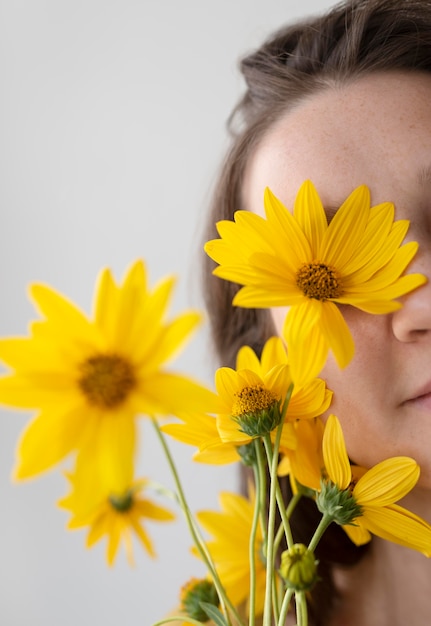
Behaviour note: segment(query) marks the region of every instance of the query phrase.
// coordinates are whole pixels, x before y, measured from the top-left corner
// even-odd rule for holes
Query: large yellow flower
[[[266,219],[247,211],[236,211],[234,221],[221,221],[216,225],[221,238],[207,243],[205,249],[209,256],[220,265],[213,271],[217,276],[244,285],[234,298],[234,304],[243,307],[291,307],[286,317],[283,331],[289,350],[293,379],[300,382],[320,373],[331,348],[340,367],[346,366],[354,354],[354,345],[350,332],[337,304],[349,304],[369,313],[380,314],[393,312],[402,305],[396,299],[426,282],[425,276],[415,274],[401,276],[418,249],[414,241],[401,246],[408,228],[408,220],[394,221],[394,206],[387,202],[371,208],[369,190],[364,186],[359,187],[346,199],[329,224],[319,197],[311,181],[306,181],[299,190],[292,215],[268,188],[264,198]]]
[[[213,536],[213,540],[206,543],[215,565],[217,572],[229,598],[234,606],[238,607],[249,600],[250,586],[250,575],[249,542],[252,526],[254,506],[254,493],[250,500],[241,495],[225,492],[221,492],[219,496],[222,512],[203,511],[197,514],[198,520],[204,529]],[[266,569],[263,557],[263,536],[259,527],[254,548],[256,569],[256,603],[255,610],[257,616],[263,612],[266,578]],[[192,551],[197,554],[195,547]]]
[[[136,435],[135,415],[140,414],[167,414],[189,410],[212,410],[210,405],[214,395],[189,379],[166,370],[165,365],[181,347],[199,322],[199,314],[189,311],[171,320],[166,320],[166,310],[173,286],[173,278],[166,279],[152,291],[147,286],[145,265],[139,260],[128,271],[122,284],[116,285],[110,271],[106,269],[101,273],[95,298],[94,319],[89,319],[69,301],[49,287],[38,284],[31,287],[31,296],[44,319],[33,322],[29,338],[11,338],[0,340],[0,359],[15,371],[0,378],[0,402],[16,407],[39,410],[37,415],[23,433],[18,449],[17,478],[27,478],[48,469],[74,450],[81,450],[83,460],[86,452],[89,457],[97,456],[104,474],[114,476],[121,464],[134,454]]]
[[[124,544],[129,562],[133,565],[133,550],[132,539],[134,535],[152,558],[156,555],[153,544],[143,524],[144,520],[163,522],[174,520],[174,516],[170,511],[153,502],[143,495],[149,481],[145,479],[133,480],[130,463],[115,478],[115,486],[110,490],[105,480],[102,484],[98,477],[97,470],[94,463],[92,468],[87,464],[83,465],[78,461],[74,474],[67,475],[72,487],[70,494],[57,503],[73,515],[68,524],[69,529],[89,527],[86,544],[88,548],[106,536],[107,540],[106,556],[109,565],[113,564],[121,544]]]
[[[273,336],[265,344],[260,362],[251,348],[245,346],[239,351],[236,370],[224,367],[217,370],[215,379],[221,405],[217,420],[217,425],[222,441],[242,445],[249,443],[253,439],[255,430],[259,433],[260,426],[268,424],[268,431],[273,430],[277,424],[277,418],[292,382],[287,354],[281,339]],[[296,419],[311,418],[321,414],[329,407],[332,395],[322,379],[313,379],[302,387],[298,385],[294,386],[285,416],[285,421],[292,421]],[[282,445],[286,444],[282,435]]]
[[[419,517],[395,503],[406,495],[415,485],[419,477],[419,468],[416,462],[408,457],[394,457],[381,462],[368,471],[360,467],[351,466],[347,453],[341,426],[335,415],[331,415],[326,423],[323,438],[323,455],[327,476],[340,491],[349,492],[360,511],[360,515],[351,520],[351,524],[342,526],[354,543],[360,545],[369,541],[372,533],[385,539],[422,552],[427,556],[431,556],[431,526]]]

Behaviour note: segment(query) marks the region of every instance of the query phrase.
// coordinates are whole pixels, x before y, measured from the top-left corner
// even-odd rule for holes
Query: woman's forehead
[[[245,208],[262,214],[263,190],[268,186],[287,206],[291,207],[298,188],[305,179],[311,179],[317,187],[325,205],[338,205],[358,185],[367,184],[377,196],[393,189],[391,178],[398,180],[404,175],[412,177],[414,169],[423,169],[431,164],[431,111],[429,105],[431,94],[431,76],[417,72],[411,73],[394,72],[368,75],[341,86],[332,86],[311,96],[287,113],[271,127],[261,141],[248,165],[243,192]],[[392,199],[375,197],[376,202]]]

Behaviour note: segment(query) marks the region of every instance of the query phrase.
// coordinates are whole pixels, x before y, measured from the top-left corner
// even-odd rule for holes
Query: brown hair
[[[343,83],[372,72],[401,70],[431,72],[431,3],[427,0],[353,0],[341,3],[325,14],[283,28],[270,37],[260,48],[242,60],[240,66],[247,88],[228,121],[232,143],[215,186],[206,239],[216,238],[215,223],[223,219],[232,219],[235,210],[243,209],[242,192],[245,171],[250,157],[269,128],[289,109],[307,96],[331,85]],[[244,309],[232,306],[232,299],[239,286],[212,276],[214,264],[206,257],[204,271],[204,290],[214,346],[221,364],[234,366],[237,351],[243,345],[249,345],[259,354],[266,339],[275,331],[267,310]],[[352,545],[340,527],[331,525],[320,544],[318,553],[320,581],[313,590],[310,602],[310,622],[316,626],[326,625],[336,596],[331,574],[332,565],[351,565],[359,561],[365,550]],[[313,502],[304,497],[292,522],[295,540],[306,543],[320,516]],[[288,481],[283,486],[288,498]]]

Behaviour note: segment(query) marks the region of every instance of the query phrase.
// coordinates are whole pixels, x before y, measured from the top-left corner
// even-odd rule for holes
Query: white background
[[[181,311],[190,306],[201,308],[198,274],[203,219],[213,179],[227,142],[225,120],[244,87],[237,70],[237,58],[260,43],[269,32],[296,17],[328,7],[326,0],[45,0],[1,0],[0,5],[0,217],[0,336],[24,335],[35,314],[25,292],[28,284],[36,281],[51,284],[90,314],[94,282],[101,267],[110,266],[119,279],[132,261],[142,256],[148,264],[152,283],[173,271],[179,278],[172,311]],[[84,549],[85,531],[65,531],[68,515],[54,504],[67,492],[65,479],[58,470],[26,483],[12,484],[10,477],[17,438],[31,415],[2,409],[0,418],[0,626],[149,626],[177,606],[179,587],[191,576],[204,574],[199,562],[189,554],[190,539],[181,515],[175,524],[147,524],[159,556],[154,562],[138,546],[135,569],[129,567],[122,552],[112,570],[106,566],[104,542],[91,550]],[[192,448],[170,441],[193,510],[218,508],[217,493],[221,490],[238,490],[237,467],[207,467],[191,462]],[[175,364],[177,368],[212,385],[213,367],[205,327]],[[143,417],[139,470],[171,487],[171,478],[157,441]]]

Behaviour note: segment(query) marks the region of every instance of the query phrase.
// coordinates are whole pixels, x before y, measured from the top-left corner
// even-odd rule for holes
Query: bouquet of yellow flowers
[[[416,485],[420,469],[413,459],[403,456],[386,459],[371,468],[359,467],[349,459],[339,418],[330,411],[333,394],[320,375],[330,352],[342,370],[354,356],[354,342],[339,305],[349,305],[371,314],[387,314],[400,308],[399,298],[427,281],[421,274],[403,274],[418,249],[416,242],[403,243],[408,227],[407,221],[395,221],[391,203],[371,207],[368,189],[360,186],[346,199],[329,224],[315,187],[307,180],[300,189],[292,213],[267,189],[265,196],[265,217],[238,210],[234,220],[217,223],[220,238],[206,243],[205,250],[216,263],[215,275],[241,285],[233,304],[256,308],[287,307],[282,336],[269,337],[259,355],[248,345],[238,351],[236,366],[216,369],[214,390],[166,367],[200,324],[201,315],[193,310],[169,319],[167,309],[174,285],[171,277],[150,289],[143,260],[134,262],[119,285],[107,268],[99,276],[91,320],[58,292],[42,284],[32,285],[30,295],[42,317],[31,324],[29,337],[0,339],[0,358],[10,371],[0,378],[0,403],[38,411],[20,439],[14,476],[19,480],[33,477],[69,458],[74,463],[67,475],[71,491],[59,502],[70,514],[69,528],[88,528],[88,547],[106,536],[108,564],[112,564],[122,543],[131,559],[133,535],[152,556],[153,546],[144,524],[146,520],[170,521],[174,513],[151,500],[152,480],[135,475],[139,417],[151,420],[176,484],[175,497],[187,521],[196,555],[206,564],[207,577],[185,583],[177,615],[162,618],[155,626],[174,622],[198,626],[210,621],[217,626],[254,626],[259,619],[264,626],[284,626],[291,604],[295,601],[297,626],[307,626],[307,595],[320,577],[316,549],[329,524],[339,524],[357,546],[368,542],[373,534],[431,556],[431,526],[396,503]],[[165,435],[197,448],[193,460],[216,465],[238,462],[248,467],[252,477],[247,494],[220,493],[221,510],[192,514]],[[312,500],[322,517],[307,545],[297,541],[291,527],[291,516],[302,497]],[[285,502],[278,478],[288,474],[293,498]]]

